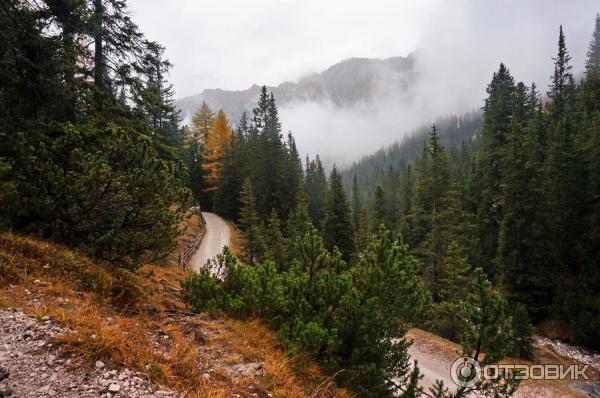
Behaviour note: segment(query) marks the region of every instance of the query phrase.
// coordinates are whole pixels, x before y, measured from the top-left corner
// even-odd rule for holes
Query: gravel
[[[48,317],[39,322],[33,317],[24,313],[21,309],[0,310],[0,397],[10,396],[12,398],[50,397],[73,398],[103,397],[152,398],[159,396],[167,398],[182,397],[178,393],[150,383],[144,374],[124,368],[118,368],[98,360],[94,366],[89,366],[73,354],[65,352],[51,342],[54,336],[68,332],[68,330],[57,325]]]

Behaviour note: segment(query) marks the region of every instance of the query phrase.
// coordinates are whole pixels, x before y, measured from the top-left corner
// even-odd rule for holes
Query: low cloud
[[[600,6],[594,1],[580,1],[573,3],[536,0],[525,2],[511,0],[500,2],[487,2],[461,0],[445,3],[432,14],[427,29],[423,31],[415,69],[417,74],[407,93],[393,94],[394,82],[383,77],[381,95],[375,95],[373,101],[341,109],[326,101],[289,104],[280,110],[284,128],[292,130],[302,151],[311,155],[320,154],[326,163],[345,166],[362,156],[400,139],[418,126],[431,123],[439,116],[464,113],[482,107],[486,87],[501,61],[506,64],[517,81],[523,81],[528,85],[535,82],[541,92],[546,93],[552,69],[552,59],[556,51],[559,25],[563,25],[575,75],[581,75],[593,27],[595,13],[600,11]]]

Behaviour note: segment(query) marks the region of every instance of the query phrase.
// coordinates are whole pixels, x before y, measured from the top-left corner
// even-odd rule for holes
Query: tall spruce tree
[[[327,204],[328,188],[327,178],[318,154],[315,159],[311,160],[307,157],[306,162],[306,168],[305,187],[308,213],[314,225],[320,230],[322,230],[325,217],[325,213]]]
[[[360,221],[362,211],[362,207],[357,177],[356,175],[353,176],[352,193],[352,211],[353,221],[355,228],[358,228]]]
[[[483,119],[483,126],[481,134],[482,144],[478,167],[479,191],[475,195],[478,203],[477,214],[477,225],[480,244],[478,262],[483,265],[484,269],[488,274],[495,275],[496,271],[492,264],[496,256],[499,230],[503,214],[501,200],[502,196],[501,185],[503,177],[503,171],[506,164],[505,156],[507,139],[510,129],[510,123],[513,112],[513,101],[515,90],[514,80],[506,66],[502,63],[492,79],[486,90],[488,96],[485,101]]]
[[[373,226],[376,231],[380,225],[385,225],[389,228],[389,224],[387,218],[387,214],[386,199],[385,194],[382,188],[378,185],[375,191],[373,206]]]
[[[585,66],[586,68],[586,75],[589,77],[598,77],[600,74],[600,13],[597,13],[595,20],[595,26],[587,55],[587,58]]]
[[[253,187],[250,180],[246,179],[243,184],[240,199],[242,206],[240,210],[240,225],[243,232],[245,257],[249,264],[258,264],[264,256],[266,249],[263,231],[264,229],[257,212],[256,207],[256,200]]]
[[[554,71],[548,93],[549,101],[547,105],[549,121],[549,143],[546,173],[546,206],[548,206],[548,221],[547,240],[554,251],[553,260],[555,267],[553,274],[556,287],[563,297],[557,298],[562,311],[569,311],[567,302],[577,299],[569,298],[581,282],[586,254],[582,244],[586,230],[586,220],[583,216],[585,205],[585,194],[588,182],[584,161],[585,157],[577,143],[579,139],[575,98],[575,86],[569,63],[570,58],[565,43],[565,37],[561,28],[559,34],[557,57],[554,58]]]
[[[340,250],[344,259],[348,262],[354,253],[355,246],[354,241],[354,232],[351,211],[342,183],[341,176],[336,166],[334,166],[330,175],[329,184],[329,190],[323,234],[326,246],[329,249],[336,247]]]

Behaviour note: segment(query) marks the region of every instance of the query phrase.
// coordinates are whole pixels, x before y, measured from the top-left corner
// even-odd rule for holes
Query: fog
[[[362,156],[397,141],[420,125],[432,123],[436,117],[449,114],[461,114],[482,106],[486,87],[501,61],[507,65],[515,79],[530,84],[535,82],[540,92],[545,93],[553,67],[552,60],[556,50],[559,25],[563,24],[575,76],[581,76],[587,49],[593,28],[594,15],[600,8],[600,4],[591,2],[555,3],[544,1],[519,2],[515,1],[491,2],[453,1],[444,5],[432,16],[432,20],[419,45],[416,68],[418,76],[407,96],[382,95],[378,101],[345,109],[336,108],[330,102],[294,104],[281,110],[283,125],[295,133],[300,148],[311,154],[320,153],[327,163],[335,162],[343,167]]]
[[[500,62],[504,61],[517,81],[535,82],[542,93],[546,91],[556,48],[559,25],[563,25],[575,75],[581,75],[586,52],[592,33],[594,17],[600,6],[597,0],[562,1],[558,0],[502,1],[455,0],[451,1],[334,1],[330,2],[257,0],[253,2],[237,1],[212,3],[204,10],[209,12],[210,22],[203,26],[208,14],[195,2],[180,0],[166,3],[153,0],[133,0],[134,17],[150,37],[167,45],[167,55],[175,65],[172,75],[178,97],[200,92],[204,88],[244,89],[254,83],[275,85],[285,80],[294,81],[307,73],[321,71],[330,65],[352,56],[382,58],[407,55],[418,49],[417,77],[405,94],[394,94],[393,83],[382,74],[382,93],[373,101],[344,108],[337,107],[330,101],[291,103],[279,110],[284,131],[292,130],[302,152],[313,155],[319,152],[328,163],[335,162],[344,166],[361,156],[400,139],[417,126],[431,123],[437,116],[466,112],[481,107],[487,85]],[[159,15],[180,17],[176,22],[165,21],[166,27],[153,22]]]

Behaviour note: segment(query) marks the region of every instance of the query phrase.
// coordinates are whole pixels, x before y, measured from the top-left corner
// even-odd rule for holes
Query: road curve
[[[223,219],[214,213],[206,212],[201,212],[206,222],[206,232],[200,246],[193,255],[189,262],[190,268],[195,271],[204,266],[207,261],[222,252],[223,247],[230,244],[230,237],[231,235],[229,226]]]

